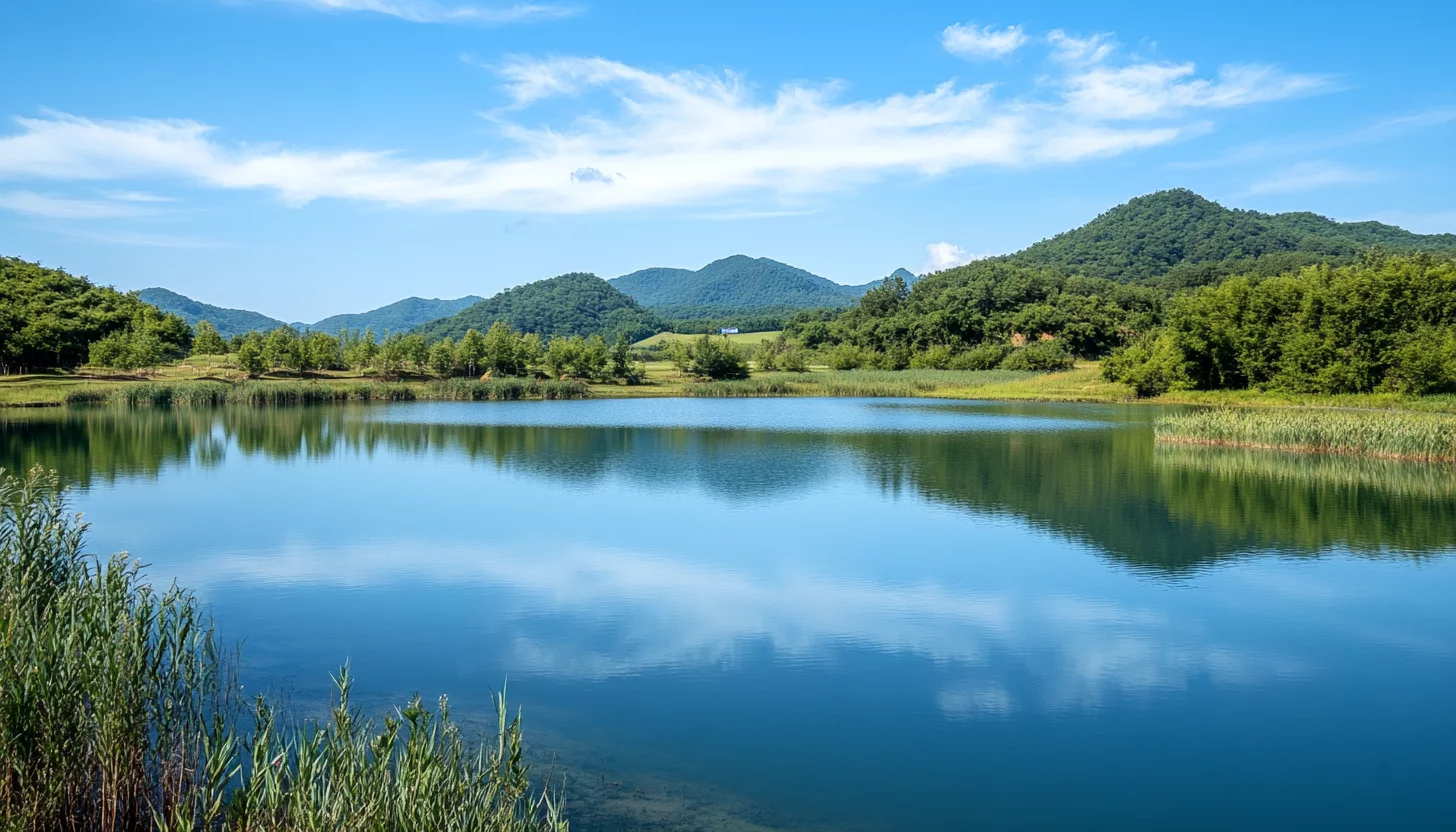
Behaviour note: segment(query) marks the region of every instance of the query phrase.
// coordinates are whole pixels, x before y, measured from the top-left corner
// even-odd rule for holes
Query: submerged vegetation
[[[1318,453],[1357,454],[1376,457],[1437,462],[1456,462],[1456,415],[1408,412],[1378,412],[1324,409],[1244,409],[1216,408],[1167,416],[1157,421],[1155,429],[1158,441],[1234,446]]]
[[[257,831],[363,829],[397,832],[432,829],[526,832],[567,829],[554,795],[533,787],[522,754],[520,717],[510,718],[503,699],[497,698],[498,734],[489,746],[468,749],[443,697],[433,713],[417,697],[390,717],[376,722],[351,709],[348,668],[336,678],[338,695],[328,720],[287,723],[260,697],[244,720],[230,666],[208,619],[192,595],[177,586],[159,593],[146,580],[137,562],[123,554],[103,562],[83,553],[85,527],[69,514],[54,474],[12,479],[0,471],[0,675],[0,827],[9,830],[103,830],[107,832],[205,830]]]

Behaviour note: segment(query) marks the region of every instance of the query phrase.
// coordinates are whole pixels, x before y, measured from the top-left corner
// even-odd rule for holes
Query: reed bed
[[[1434,462],[1456,462],[1456,416],[1402,411],[1368,411],[1317,409],[1243,409],[1221,408],[1170,415],[1155,422],[1155,436],[1162,442],[1284,450],[1296,452],[1363,455],[1380,458]]]
[[[766,373],[744,380],[708,382],[686,386],[685,395],[697,397],[757,397],[780,396],[865,397],[911,397],[925,395],[948,389],[963,390],[1031,378],[1037,373],[995,370],[987,371],[913,370],[894,371],[866,370],[807,373]]]
[[[519,378],[502,378],[485,381],[474,379],[453,379],[432,383],[428,389],[429,398],[456,401],[504,401],[530,399],[580,399],[588,396],[589,390],[587,383],[575,380],[539,380]]]
[[[210,621],[190,593],[175,586],[160,593],[146,581],[136,561],[122,554],[104,562],[83,554],[85,526],[69,513],[55,477],[34,471],[24,479],[0,478],[0,829],[27,832],[86,830],[125,832],[361,830],[397,832],[431,829],[471,832],[566,832],[559,800],[547,790],[535,788],[522,757],[520,718],[511,719],[502,696],[496,700],[498,731],[493,743],[470,749],[443,700],[433,714],[416,698],[389,718],[370,720],[351,708],[348,668],[336,677],[338,695],[328,721],[285,724],[260,697],[246,721],[235,699],[237,690]]]

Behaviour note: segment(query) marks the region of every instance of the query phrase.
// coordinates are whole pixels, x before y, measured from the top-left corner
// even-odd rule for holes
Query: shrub
[[[743,379],[749,376],[748,359],[740,349],[725,337],[716,337],[709,335],[704,335],[692,342],[686,349],[686,361],[683,367],[684,371],[695,376],[717,380],[728,379]]]
[[[1061,344],[1055,341],[1038,341],[1014,350],[998,365],[1000,369],[1018,371],[1057,371],[1071,369],[1074,365],[1074,359]]]
[[[868,366],[873,363],[874,355],[868,351],[852,344],[842,343],[829,350],[825,357],[826,362],[831,369],[838,370],[853,370]]]
[[[952,357],[949,363],[948,369],[963,371],[983,371],[996,369],[1012,350],[1009,345],[994,343],[988,343],[979,345]]]
[[[1143,336],[1131,344],[1107,357],[1102,363],[1102,374],[1105,380],[1125,383],[1132,387],[1137,397],[1152,397],[1176,389],[1191,389],[1192,383],[1183,353],[1175,346],[1172,333],[1165,333]]]

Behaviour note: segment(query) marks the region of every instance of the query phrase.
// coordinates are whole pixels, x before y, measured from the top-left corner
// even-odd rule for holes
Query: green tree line
[[[1142,334],[1103,363],[1105,377],[1127,383],[1141,395],[1156,395],[1169,390],[1263,389],[1302,393],[1362,393],[1385,391],[1418,394],[1456,392],[1456,263],[1449,257],[1423,253],[1399,257],[1373,250],[1355,264],[1340,267],[1316,266],[1274,277],[1243,275],[1169,299],[1162,328]]]

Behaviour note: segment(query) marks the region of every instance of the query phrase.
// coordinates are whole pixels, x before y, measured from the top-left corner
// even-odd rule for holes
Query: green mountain
[[[424,324],[416,330],[431,341],[444,337],[459,338],[471,327],[484,333],[495,321],[502,321],[520,331],[548,336],[599,334],[610,339],[623,332],[635,342],[667,327],[663,320],[599,277],[586,273],[571,273],[509,289],[450,316]]]
[[[711,263],[697,271],[673,268],[649,268],[609,280],[614,287],[631,296],[639,303],[667,317],[676,318],[702,318],[760,310],[765,308],[794,309],[849,306],[868,286],[846,286],[809,272],[771,259],[734,255]]]
[[[251,330],[268,331],[284,325],[284,322],[252,311],[220,307],[200,302],[163,288],[148,288],[140,291],[137,296],[144,302],[152,305],[163,311],[181,316],[189,325],[195,326],[198,321],[206,320],[215,326],[223,338],[231,338]]]
[[[368,328],[381,337],[386,332],[404,332],[415,328],[425,323],[450,316],[482,301],[482,297],[470,295],[455,299],[430,299],[411,297],[367,312],[335,315],[302,327],[334,334],[344,329],[361,330]]]
[[[1229,274],[1251,272],[1276,273],[1316,262],[1347,262],[1374,245],[1400,252],[1456,250],[1456,234],[1421,235],[1378,222],[1341,223],[1309,212],[1271,214],[1226,208],[1183,188],[1141,196],[1104,213],[1082,227],[1052,237],[1009,257],[1019,262],[1054,267],[1069,273],[1123,282],[1160,281],[1174,286],[1206,284]]]

